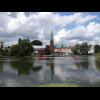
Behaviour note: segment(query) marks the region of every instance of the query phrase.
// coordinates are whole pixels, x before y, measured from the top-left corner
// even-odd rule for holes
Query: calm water
[[[40,58],[36,57],[28,58],[20,58],[16,59],[8,58],[0,58],[0,87],[33,87],[41,84],[50,83],[64,83],[62,82],[76,83],[80,85],[81,86],[100,86],[100,64],[96,63],[95,58],[94,56],[83,56],[85,57],[80,57],[80,59],[79,61],[75,60],[78,58],[76,57],[46,57]]]

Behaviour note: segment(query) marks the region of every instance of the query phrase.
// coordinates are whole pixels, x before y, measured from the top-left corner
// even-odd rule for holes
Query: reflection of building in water
[[[53,83],[54,75],[54,64],[51,64],[50,68],[51,70],[51,77]]]

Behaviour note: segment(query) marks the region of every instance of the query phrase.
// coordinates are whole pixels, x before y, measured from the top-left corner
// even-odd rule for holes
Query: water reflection
[[[62,80],[67,80],[71,78],[73,79],[72,81],[77,79],[78,81],[87,82],[90,84],[98,82],[100,82],[100,63],[95,63],[95,57],[89,56],[85,57],[80,57],[80,59],[78,62],[76,58],[72,57],[42,57],[24,58],[25,59],[21,58],[19,60],[13,59],[4,59],[0,60],[0,70],[1,74],[0,76],[0,80],[5,78],[5,80],[9,80],[11,79],[16,81],[14,82],[19,82],[16,84],[21,84],[26,85],[26,84],[30,86],[31,85],[32,87],[32,84],[36,85],[42,83],[58,82],[62,82]],[[18,76],[22,76],[23,77],[18,77]],[[14,78],[11,77],[13,76]],[[20,83],[19,81],[20,79]],[[13,82],[12,83],[13,85]]]
[[[24,75],[29,75],[30,73],[30,68],[34,65],[32,63],[26,62],[22,60],[18,61],[11,61],[10,64],[11,62],[11,67],[17,70],[18,70],[18,74],[19,76]]]
[[[86,61],[80,62],[75,63],[75,65],[79,70],[79,68],[88,69],[89,65],[89,63],[86,59]]]
[[[51,79],[53,83],[54,75],[54,64],[51,64],[50,68],[51,72]]]
[[[96,67],[99,72],[100,70],[100,62],[96,62]]]
[[[0,72],[2,72],[3,71],[4,61],[0,61]]]

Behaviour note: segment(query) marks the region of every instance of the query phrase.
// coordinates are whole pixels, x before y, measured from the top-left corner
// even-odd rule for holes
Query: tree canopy
[[[96,53],[100,52],[100,45],[95,45],[94,47],[95,53]]]
[[[38,40],[35,40],[31,42],[31,45],[42,45],[42,42]]]
[[[34,49],[31,44],[29,39],[20,39],[19,37],[18,44],[11,47],[10,51],[10,55],[13,56],[24,56],[31,55],[33,53]]]
[[[80,44],[77,43],[72,49],[73,53],[76,55],[82,54],[83,55],[87,55],[88,53],[89,48],[87,42]]]

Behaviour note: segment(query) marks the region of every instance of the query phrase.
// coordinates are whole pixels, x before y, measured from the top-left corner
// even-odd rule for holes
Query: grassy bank
[[[38,87],[79,87],[77,84],[73,83],[48,83],[50,84],[45,84],[37,86]]]
[[[96,56],[96,61],[100,62],[100,53],[97,53]]]

